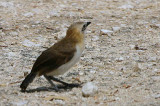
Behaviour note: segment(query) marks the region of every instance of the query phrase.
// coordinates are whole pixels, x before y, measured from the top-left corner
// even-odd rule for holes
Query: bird
[[[26,90],[29,84],[32,83],[35,78],[40,76],[44,76],[44,77],[51,85],[55,91],[59,91],[59,88],[51,81],[55,81],[61,83],[66,86],[71,87],[76,86],[78,86],[74,84],[70,84],[60,80],[57,78],[54,77],[60,75],[61,75],[68,71],[69,69],[79,61],[83,51],[85,47],[84,38],[85,38],[86,30],[87,26],[92,23],[90,22],[76,22],[72,24],[71,24],[66,32],[66,36],[49,48],[41,53],[41,55],[36,59],[35,63],[34,63],[30,73],[28,74],[22,82],[20,86],[22,92],[26,92]]]

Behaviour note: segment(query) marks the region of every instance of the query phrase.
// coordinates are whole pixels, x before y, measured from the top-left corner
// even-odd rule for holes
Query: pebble
[[[155,99],[156,99],[160,98],[160,94],[156,94],[158,95],[154,95]]]
[[[27,101],[20,101],[18,102],[13,102],[12,105],[21,106],[25,105],[29,102]]]
[[[26,40],[23,41],[22,44],[27,47],[38,46],[40,46],[40,44],[35,44],[35,43],[31,41],[26,39]]]
[[[130,9],[134,8],[132,5],[126,4],[121,6],[118,8],[125,9]]]
[[[26,17],[28,17],[28,18],[33,16],[34,14],[31,12],[27,12],[29,13],[22,14]]]
[[[61,100],[54,100],[54,101],[56,104],[61,106],[62,104],[62,106],[65,105],[65,102]]]
[[[99,38],[98,36],[93,36],[92,41],[96,41],[100,39]]]
[[[160,76],[152,76],[151,78],[155,81],[160,81]]]
[[[79,75],[84,75],[84,73],[83,72],[79,72]]]
[[[154,24],[159,28],[160,28],[160,24]]]
[[[119,26],[123,27],[126,27],[126,24],[122,24]]]
[[[113,32],[114,31],[103,29],[101,29],[100,32],[101,35],[106,35],[110,36]]]
[[[131,49],[135,49],[135,45],[129,45]]]
[[[29,28],[29,26],[27,25],[23,25],[24,28]]]
[[[151,62],[156,62],[157,58],[158,57],[149,57],[148,61]]]
[[[123,57],[120,57],[115,59],[117,62],[120,62],[124,60],[124,58]]]
[[[50,10],[49,16],[52,17],[56,16],[59,17],[60,15],[57,11],[53,10],[51,12]]]
[[[18,32],[10,32],[10,35],[17,36],[18,34]]]
[[[112,27],[112,30],[115,32],[120,30],[120,27]]]
[[[140,64],[136,63],[135,62],[134,68],[134,72],[138,72],[142,70],[141,69]]]
[[[13,7],[15,5],[11,2],[0,2],[0,6],[5,7],[5,8],[8,7]]]
[[[85,98],[86,97],[92,96],[98,92],[98,88],[93,82],[89,82],[85,84],[82,88],[82,94]]]

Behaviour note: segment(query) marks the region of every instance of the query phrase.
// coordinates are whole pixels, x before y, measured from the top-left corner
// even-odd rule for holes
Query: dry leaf
[[[6,87],[8,85],[4,84],[0,84],[0,87]]]
[[[74,77],[71,79],[77,80],[75,81],[81,82],[79,77],[74,78]]]
[[[124,88],[128,88],[132,86],[124,84],[123,85]]]
[[[67,100],[67,98],[66,97],[58,96],[47,96],[49,97],[45,97],[44,100],[47,100],[52,101],[54,99],[63,100]]]

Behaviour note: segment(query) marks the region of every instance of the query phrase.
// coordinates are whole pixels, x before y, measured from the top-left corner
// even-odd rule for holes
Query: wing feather
[[[67,45],[63,45],[63,41],[61,44],[62,45],[56,44],[47,50],[43,52],[42,53],[37,59],[33,66],[32,71],[33,72],[38,72],[39,74],[40,75],[44,75],[42,74],[48,73],[59,67],[64,64],[71,60],[74,55],[74,54],[76,50],[75,46],[72,45],[68,43],[64,43]]]

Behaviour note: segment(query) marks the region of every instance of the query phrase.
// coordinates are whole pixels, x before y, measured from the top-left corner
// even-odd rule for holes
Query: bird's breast
[[[79,61],[80,58],[84,49],[85,48],[81,45],[77,44],[76,47],[76,53],[75,51],[74,55],[70,61],[64,64],[57,69],[52,71],[52,72],[48,74],[50,75],[54,75],[52,76],[56,75],[60,75],[63,74],[68,70]]]

